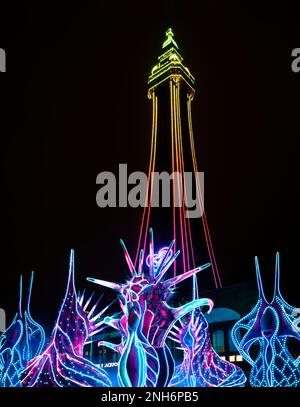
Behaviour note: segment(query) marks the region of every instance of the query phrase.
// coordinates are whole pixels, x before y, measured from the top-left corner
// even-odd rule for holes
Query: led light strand
[[[205,238],[207,247],[209,254],[210,260],[212,264],[212,269],[216,288],[221,288],[222,285],[217,265],[215,257],[212,243],[211,239],[208,225],[202,197],[201,188],[198,177],[196,177],[196,186],[197,194],[199,205],[201,209],[202,215],[202,220]],[[187,102],[188,114],[188,120],[189,126],[190,142],[193,162],[194,168],[194,173],[197,174],[198,170],[195,150],[192,123],[191,106],[191,102],[193,98],[193,93],[189,93]]]

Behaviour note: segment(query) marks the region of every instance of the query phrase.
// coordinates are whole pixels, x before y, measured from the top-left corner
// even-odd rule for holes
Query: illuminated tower
[[[211,261],[214,283],[216,288],[221,287],[221,282],[215,257],[204,207],[203,197],[199,178],[195,176],[198,172],[192,125],[191,103],[195,93],[194,87],[195,79],[183,62],[171,28],[166,31],[166,38],[162,46],[163,54],[159,56],[157,64],[152,68],[148,81],[148,97],[152,102],[152,130],[150,160],[148,174],[148,187],[146,200],[147,204],[144,209],[141,222],[137,252],[141,247],[145,250],[149,225],[153,227],[160,235],[160,240],[168,239],[172,230],[177,246],[181,251],[182,267],[184,272],[201,263],[204,259],[198,260],[199,253]],[[167,208],[152,205],[153,194],[157,194],[157,187],[154,191],[152,173],[161,171],[180,174],[180,177],[174,177],[171,182],[171,207]],[[188,190],[186,181],[183,175],[184,172],[190,172],[194,175],[193,184],[194,196],[202,213],[201,220],[186,217],[186,206]],[[174,274],[176,274],[176,266],[174,266]]]

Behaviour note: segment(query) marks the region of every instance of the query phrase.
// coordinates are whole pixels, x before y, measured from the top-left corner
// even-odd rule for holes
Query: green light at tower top
[[[152,68],[151,73],[148,79],[149,90],[151,90],[172,77],[178,77],[182,79],[188,86],[194,92],[193,86],[195,82],[195,79],[188,69],[183,63],[183,58],[178,51],[179,47],[174,39],[174,35],[172,30],[170,27],[166,32],[166,38],[162,46],[164,53],[158,57],[158,63]]]
[[[166,32],[167,39],[164,42],[162,48],[164,48],[171,44],[173,44],[178,50],[178,46],[174,39],[173,40],[174,35],[172,29],[173,28],[169,28]]]

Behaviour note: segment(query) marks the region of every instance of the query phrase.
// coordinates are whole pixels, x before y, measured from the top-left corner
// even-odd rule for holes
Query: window
[[[214,350],[218,353],[224,353],[225,351],[224,336],[224,332],[221,330],[217,330],[213,332],[212,337],[213,346]]]

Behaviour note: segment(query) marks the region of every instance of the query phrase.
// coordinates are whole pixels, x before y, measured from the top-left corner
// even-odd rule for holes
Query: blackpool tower
[[[168,28],[162,47],[162,54],[153,68],[148,79],[148,97],[152,102],[152,123],[151,146],[148,174],[148,185],[145,205],[142,216],[137,250],[136,263],[139,250],[147,248],[148,229],[151,225],[155,229],[160,241],[168,240],[171,232],[178,248],[181,252],[181,263],[177,264],[183,272],[195,267],[199,261],[199,255],[205,260],[210,261],[214,284],[216,288],[222,287],[204,206],[204,190],[198,170],[192,123],[192,103],[195,93],[194,85],[195,79],[188,68],[184,64],[171,28]],[[162,193],[170,194],[170,202],[158,204],[156,198],[159,192],[153,177],[153,173],[160,174]],[[192,196],[200,213],[196,216],[187,216],[188,207]],[[163,183],[163,178],[167,176],[170,174],[170,191],[165,191],[166,187]],[[197,292],[197,282],[194,278],[194,292]],[[176,276],[176,265],[173,271]],[[187,178],[186,173],[192,177]]]

